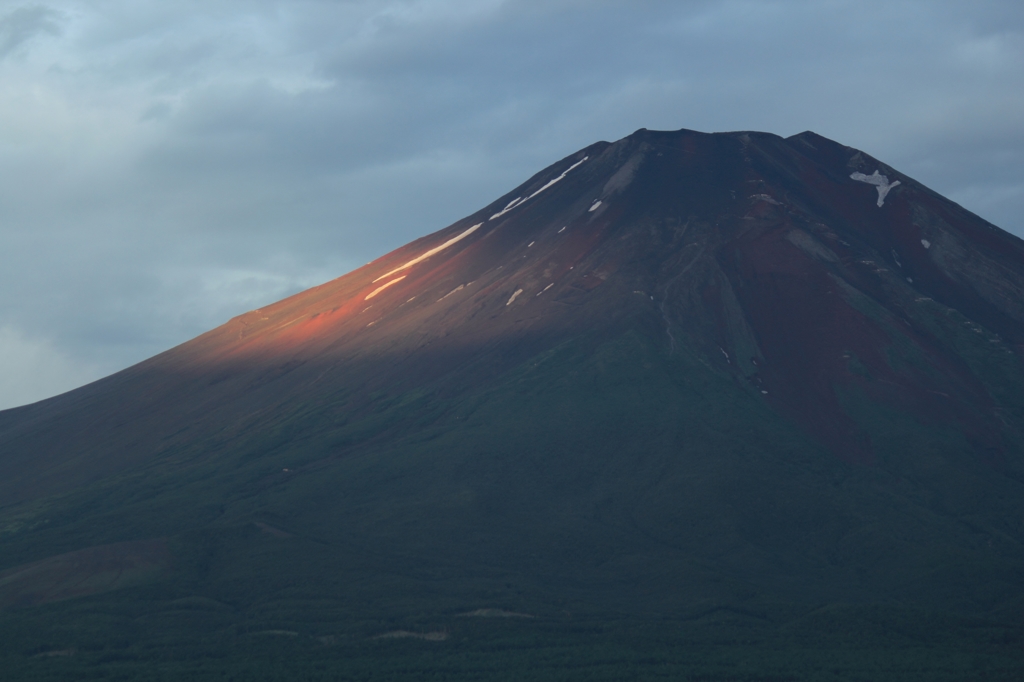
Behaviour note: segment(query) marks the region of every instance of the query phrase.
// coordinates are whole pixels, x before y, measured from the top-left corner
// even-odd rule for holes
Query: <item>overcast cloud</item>
[[[808,129],[869,152],[1005,229],[1024,236],[1024,4],[1019,1],[841,0],[690,1],[662,0],[341,0],[235,1],[59,0],[23,3],[0,0],[0,409],[46,397],[142,360],[249,310],[336,276],[476,210],[553,161],[597,140],[619,139],[637,129],[762,130],[789,135]]]

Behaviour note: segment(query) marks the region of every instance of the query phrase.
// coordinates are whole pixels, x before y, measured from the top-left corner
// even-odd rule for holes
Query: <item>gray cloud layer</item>
[[[143,359],[243,312],[335,276],[474,211],[545,165],[598,139],[617,139],[637,129],[764,130],[786,135],[810,129],[873,154],[1010,231],[1024,235],[1024,5],[1015,0],[985,2],[800,0],[730,1],[587,0],[313,0],[156,3],[136,0],[53,1],[0,7],[0,408],[41,398]]]

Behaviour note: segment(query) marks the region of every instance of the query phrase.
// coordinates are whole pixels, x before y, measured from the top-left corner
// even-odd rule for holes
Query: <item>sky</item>
[[[761,130],[788,136],[808,129],[865,151],[1008,231],[1024,237],[1024,4],[1018,0],[349,0],[40,0],[0,0],[0,410],[55,395],[139,362],[248,311],[345,273],[417,237],[436,231],[477,210],[560,158],[598,140],[614,141],[638,129]]]

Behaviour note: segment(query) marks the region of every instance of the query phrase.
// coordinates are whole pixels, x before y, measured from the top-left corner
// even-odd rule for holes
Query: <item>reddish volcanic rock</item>
[[[0,413],[0,506],[129,482],[173,480],[226,500],[211,517],[252,525],[258,497],[309,486],[299,499],[320,499],[325,513],[371,525],[395,552],[450,557],[425,539],[471,534],[498,556],[516,536],[552,562],[569,537],[644,555],[661,568],[683,559],[791,594],[797,582],[765,577],[770,567],[786,565],[828,595],[874,589],[868,577],[906,544],[945,548],[969,516],[998,542],[1005,562],[1022,556],[1024,243],[867,155],[808,132],[786,139],[763,133],[639,132],[613,144],[600,142],[559,161],[482,210],[340,278],[233,319],[217,329],[104,380],[41,403]],[[416,514],[446,526],[401,540],[406,500],[419,500]],[[914,588],[921,565],[888,574],[889,595]],[[169,520],[139,534],[160,537],[177,532]],[[620,570],[596,560],[585,571]],[[281,518],[293,512],[267,502]]]
[[[685,336],[713,363],[762,396],[767,403],[849,461],[872,463],[872,438],[847,415],[835,394],[844,387],[868,392],[872,401],[903,407],[923,422],[958,423],[983,454],[997,464],[1003,448],[996,408],[985,387],[922,318],[942,318],[954,310],[989,334],[993,352],[1019,354],[1024,346],[1024,244],[867,155],[807,132],[789,139],[758,133],[714,134],[640,131],[616,144],[598,143],[563,160],[481,211],[336,280],[235,319],[208,334],[88,388],[5,415],[2,438],[17,438],[27,425],[61,423],[89,410],[81,403],[114,400],[118,416],[95,415],[69,428],[45,428],[47,436],[34,436],[33,463],[17,463],[2,485],[5,499],[36,493],[38,460],[66,456],[70,441],[122,423],[146,424],[129,451],[94,461],[95,474],[68,471],[50,484],[59,490],[150,457],[168,410],[199,423],[239,418],[239,403],[274,401],[354,372],[367,390],[397,382],[411,386],[449,372],[494,346],[505,346],[495,372],[564,337],[630,324],[661,326],[667,353]],[[851,173],[876,171],[900,182],[878,207],[875,187],[851,179]],[[224,401],[222,396],[272,387],[268,399]],[[899,367],[890,361],[894,351],[920,359]],[[189,392],[188,401],[176,402],[177,392]]]

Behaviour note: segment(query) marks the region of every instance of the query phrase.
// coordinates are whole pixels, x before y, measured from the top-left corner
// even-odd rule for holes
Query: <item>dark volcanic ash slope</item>
[[[613,144],[599,142],[547,168],[487,208],[343,277],[238,318],[160,356],[64,396],[0,414],[0,503],[7,517],[5,568],[93,545],[264,526],[317,545],[307,562],[352,577],[389,574],[388,594],[420,594],[424,585],[460,606],[481,605],[482,594],[547,603],[553,596],[629,609],[669,609],[759,597],[771,600],[904,600],[940,608],[1004,609],[1020,595],[1024,532],[1024,367],[1024,243],[867,155],[808,132],[786,139],[763,133],[640,132]],[[262,578],[286,590],[280,566],[267,559]],[[195,578],[194,590],[216,593],[215,580]],[[215,559],[229,567],[243,555],[221,554]],[[335,583],[318,588],[349,599]]]

